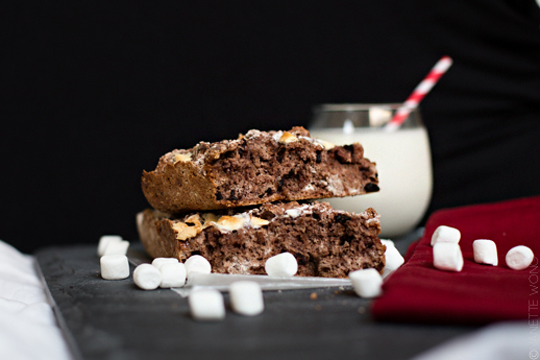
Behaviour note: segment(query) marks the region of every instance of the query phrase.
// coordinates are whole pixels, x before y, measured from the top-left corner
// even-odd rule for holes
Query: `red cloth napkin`
[[[460,324],[484,324],[497,321],[510,320],[527,320],[537,327],[540,319],[540,279],[538,257],[540,257],[540,196],[489,204],[469,206],[435,212],[428,220],[423,237],[409,248],[406,263],[388,278],[383,287],[383,295],[372,303],[372,315],[376,320],[385,321]],[[440,225],[453,226],[461,231],[460,245],[465,261],[462,272],[448,272],[434,268],[430,243],[433,232]],[[472,242],[477,239],[491,239],[497,244],[499,266],[482,265],[474,262]],[[508,250],[517,245],[526,245],[534,251],[535,258],[529,268],[518,271],[510,269],[506,264],[505,257]]]

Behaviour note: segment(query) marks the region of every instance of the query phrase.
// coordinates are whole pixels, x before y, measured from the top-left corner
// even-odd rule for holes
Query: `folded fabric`
[[[0,240],[0,339],[1,359],[33,360],[38,359],[71,360],[72,357],[61,330],[57,324],[51,306],[48,302],[44,285],[39,278],[36,272],[34,256],[23,254],[10,245]]]
[[[537,328],[540,319],[538,257],[540,253],[540,196],[489,204],[476,205],[438,211],[431,215],[427,223],[423,237],[411,246],[406,256],[407,262],[387,279],[383,287],[384,294],[372,304],[372,314],[375,319],[381,321],[458,324],[484,324],[497,321],[512,320],[526,320]],[[433,265],[433,249],[429,242],[435,230],[440,224],[458,228],[461,233],[460,245],[465,262],[462,272],[453,272],[436,269]],[[474,262],[472,242],[477,239],[491,239],[497,244],[499,266],[484,265]],[[505,257],[508,250],[517,245],[527,245],[535,254],[532,264],[526,269],[517,271],[506,266]]]

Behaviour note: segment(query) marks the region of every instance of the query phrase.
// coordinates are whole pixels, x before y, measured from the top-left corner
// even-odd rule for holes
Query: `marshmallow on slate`
[[[473,241],[473,245],[474,261],[481,264],[486,264],[496,266],[498,265],[498,259],[496,243],[491,240],[483,239],[478,239]]]
[[[179,260],[176,258],[169,258],[160,257],[153,259],[152,264],[152,265],[158,268],[159,270],[161,267],[161,266],[167,263],[179,263]]]
[[[110,241],[106,247],[104,254],[105,255],[126,255],[130,244],[129,241],[123,240],[121,241]]]
[[[403,257],[399,252],[395,246],[393,241],[381,239],[381,242],[386,246],[385,257],[385,265],[384,270],[382,276],[384,278],[391,274],[391,273],[399,268],[405,261]]]
[[[130,273],[128,260],[125,255],[105,255],[100,258],[101,275],[103,279],[110,280],[119,280],[124,279],[128,277]]]
[[[352,283],[354,290],[358,296],[365,298],[371,298],[379,296],[382,294],[382,285],[383,281],[381,276],[378,271],[372,268],[357,270],[350,273],[348,276]]]
[[[136,285],[140,288],[146,290],[153,290],[157,288],[161,283],[161,273],[159,269],[150,264],[141,264],[137,266],[133,272],[133,279]]]
[[[270,276],[285,277],[290,277],[295,275],[298,269],[298,264],[296,258],[290,252],[285,252],[274,256],[266,260],[265,265],[265,269],[266,273]]]
[[[506,263],[511,269],[518,270],[522,270],[527,268],[532,262],[534,258],[534,254],[532,250],[528,247],[523,245],[519,245],[512,248],[507,252],[506,257]]]
[[[207,274],[211,274],[211,265],[207,259],[200,255],[192,255],[184,262],[188,279],[191,272],[197,272]]]
[[[161,279],[160,288],[171,288],[182,287],[185,285],[186,277],[186,269],[184,264],[177,261],[176,263],[173,262],[161,264],[159,269],[161,273]]]
[[[101,237],[98,244],[97,253],[100,257],[104,255],[105,254],[105,250],[110,242],[119,242],[123,240],[121,236],[113,235],[106,235]]]
[[[218,291],[214,289],[202,289],[198,290],[195,290],[190,293],[188,300],[192,316],[196,319],[208,321],[215,320],[221,320],[225,318],[225,308],[222,294]]]
[[[455,271],[458,272],[462,270],[464,262],[460,247],[458,243],[437,242],[433,247],[433,263],[435,267],[441,270]]]
[[[435,230],[432,236],[431,241],[431,246],[438,242],[449,243],[454,243],[456,244],[460,242],[461,234],[459,230],[455,228],[443,225],[441,225]]]
[[[262,291],[260,286],[258,283],[251,281],[238,281],[230,284],[229,292],[231,304],[233,311],[242,315],[251,316],[257,315],[263,312],[264,308],[264,303]]]

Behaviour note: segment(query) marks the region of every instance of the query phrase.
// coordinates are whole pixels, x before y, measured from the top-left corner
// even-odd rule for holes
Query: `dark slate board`
[[[226,319],[220,322],[197,322],[190,317],[187,299],[168,289],[145,291],[138,289],[130,278],[119,281],[106,281],[100,278],[99,258],[96,254],[96,246],[81,245],[65,247],[53,247],[40,250],[35,255],[43,277],[46,282],[55,305],[55,313],[76,358],[82,360],[100,359],[123,360],[151,359],[155,360],[175,358],[182,359],[290,359],[407,359],[456,336],[476,330],[470,327],[377,323],[370,320],[369,309],[370,301],[357,297],[350,288],[330,288],[313,290],[273,291],[264,293],[265,309],[264,314],[254,317],[244,317],[234,314],[228,307]],[[314,291],[318,299],[309,298]],[[228,295],[224,297],[228,306]]]

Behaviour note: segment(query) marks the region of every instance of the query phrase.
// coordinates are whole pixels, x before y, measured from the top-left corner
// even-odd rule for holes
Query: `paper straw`
[[[450,67],[453,61],[449,56],[443,56],[435,65],[423,80],[418,85],[404,103],[396,112],[395,116],[385,125],[385,130],[389,131],[393,131],[399,128],[413,110],[418,107],[419,104],[425,96],[434,86],[438,81]]]

